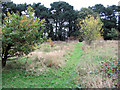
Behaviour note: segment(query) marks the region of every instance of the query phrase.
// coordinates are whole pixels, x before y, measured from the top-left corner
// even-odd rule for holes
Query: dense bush
[[[35,48],[32,47],[36,44],[35,43],[41,42],[43,41],[43,37],[42,33],[44,29],[43,28],[44,20],[40,20],[39,18],[34,18],[33,13],[34,15],[34,11],[33,8],[29,6],[27,9],[27,15],[29,16],[24,15],[20,16],[19,13],[20,12],[10,14],[9,11],[7,14],[8,16],[4,18],[3,23],[4,23],[2,29],[2,60],[3,66],[5,66],[7,58],[9,57],[7,56],[12,57],[18,55],[18,56],[20,55],[27,54]]]

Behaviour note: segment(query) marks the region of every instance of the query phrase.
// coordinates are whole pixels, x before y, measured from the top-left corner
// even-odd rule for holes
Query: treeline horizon
[[[74,10],[74,6],[73,6],[66,2],[62,1],[57,1],[50,4],[51,8],[48,8],[43,5],[40,3],[26,4],[28,3],[20,4],[15,4],[14,2],[10,2],[2,3],[2,19],[3,19],[7,16],[7,12],[13,13],[12,12],[16,13],[18,10],[21,16],[22,15],[22,11],[25,11],[29,5],[30,6],[35,10],[35,17],[42,19],[45,19],[46,23],[45,24],[45,28],[44,33],[46,33],[48,34],[47,38],[51,38],[54,42],[54,40],[59,40],[64,41],[69,37],[73,36],[77,39],[80,34],[81,36],[81,32],[78,30],[81,28],[78,24],[78,19],[81,20],[85,19],[88,15],[91,15],[95,17],[99,16],[100,17],[102,22],[103,22],[103,27],[102,27],[104,32],[102,35],[105,41],[106,40],[117,40],[119,39],[118,35],[120,28],[120,18],[119,14],[120,10],[120,7],[115,5],[105,7],[105,6],[101,4],[97,4],[93,6],[86,8],[82,8],[79,10]]]

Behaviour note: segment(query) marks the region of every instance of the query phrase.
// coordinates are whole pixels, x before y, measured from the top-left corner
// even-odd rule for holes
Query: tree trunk
[[[8,57],[8,52],[10,49],[11,45],[8,45],[5,50],[4,54],[3,55],[5,56],[2,56],[2,67],[5,67],[6,66],[6,62]]]
[[[6,58],[2,58],[2,67],[5,67],[6,65],[6,61],[7,59]]]
[[[72,36],[71,35],[72,30],[71,21],[69,19],[69,28],[68,37]]]

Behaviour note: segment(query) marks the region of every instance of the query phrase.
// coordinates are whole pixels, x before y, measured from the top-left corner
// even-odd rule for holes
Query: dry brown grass
[[[81,78],[82,80],[81,81],[81,85],[87,88],[103,88],[107,87],[108,88],[112,88],[112,80],[111,80],[108,78],[107,77],[105,81],[103,78],[103,77],[97,75],[91,76],[87,75],[86,77]]]
[[[29,57],[27,62],[26,65],[26,70],[30,72],[31,71],[35,71],[33,72],[39,74],[41,72],[48,69],[47,68],[47,67],[51,67],[58,68],[62,67],[63,64],[64,66],[66,62],[66,58],[64,57],[68,52],[72,52],[70,51],[72,50],[74,45],[72,44],[74,43],[67,44],[69,43],[61,42],[57,41],[59,42],[55,42],[54,41],[55,45],[56,46],[52,47],[48,44],[50,43],[45,43],[40,46],[37,47],[41,48],[36,50],[36,51],[30,53],[28,56]]]
[[[31,56],[29,56],[29,58],[32,63],[25,64],[27,65],[27,70],[26,68],[27,71],[31,70],[34,71],[34,69],[38,71],[38,70],[41,71],[42,71],[44,67],[44,69],[47,67],[53,67],[58,68],[65,64],[65,60],[63,56],[63,54],[64,56],[66,52],[64,51],[62,51],[58,50],[60,51],[46,52],[48,53],[40,52],[33,52]]]
[[[60,65],[64,65],[65,64],[64,57],[62,56],[64,56],[66,52],[64,51],[58,50],[60,51],[55,51],[47,53],[44,55],[45,61],[46,62],[44,62],[46,66],[50,67],[55,66],[57,68],[62,66]]]
[[[117,41],[113,40],[108,40],[106,41],[102,40],[98,40],[91,43],[93,44],[89,45],[88,45],[84,42],[83,41],[84,44],[82,48],[85,53],[89,53],[88,52],[92,54],[90,55],[94,55],[99,57],[99,56],[103,57],[114,58],[118,58],[118,41],[116,40]]]

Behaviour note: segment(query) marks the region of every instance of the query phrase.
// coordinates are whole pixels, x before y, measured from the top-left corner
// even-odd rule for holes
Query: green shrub
[[[112,40],[118,40],[118,32],[115,28],[111,28],[111,30],[107,33],[107,37]]]
[[[101,21],[99,16],[98,16],[95,18],[94,16],[88,15],[85,19],[80,21],[80,27],[81,27],[79,31],[81,32],[81,36],[89,45],[93,39],[94,40],[101,38],[101,34],[102,30],[101,31],[103,24]]]
[[[9,11],[7,14],[8,16],[4,18],[3,23],[4,23],[2,29],[2,60],[3,66],[5,66],[7,58],[8,58],[8,54],[10,57],[14,56],[18,55],[17,56],[25,54],[27,54],[31,51],[35,49],[34,48],[35,43],[42,42],[43,42],[44,39],[42,38],[43,34],[44,26],[43,28],[44,20],[40,20],[39,18],[34,18],[33,13],[34,15],[34,11],[33,8],[29,6],[28,8],[27,6],[27,13],[28,17],[25,15],[20,16],[19,13],[20,12],[10,14]],[[41,27],[41,31],[40,29]]]

